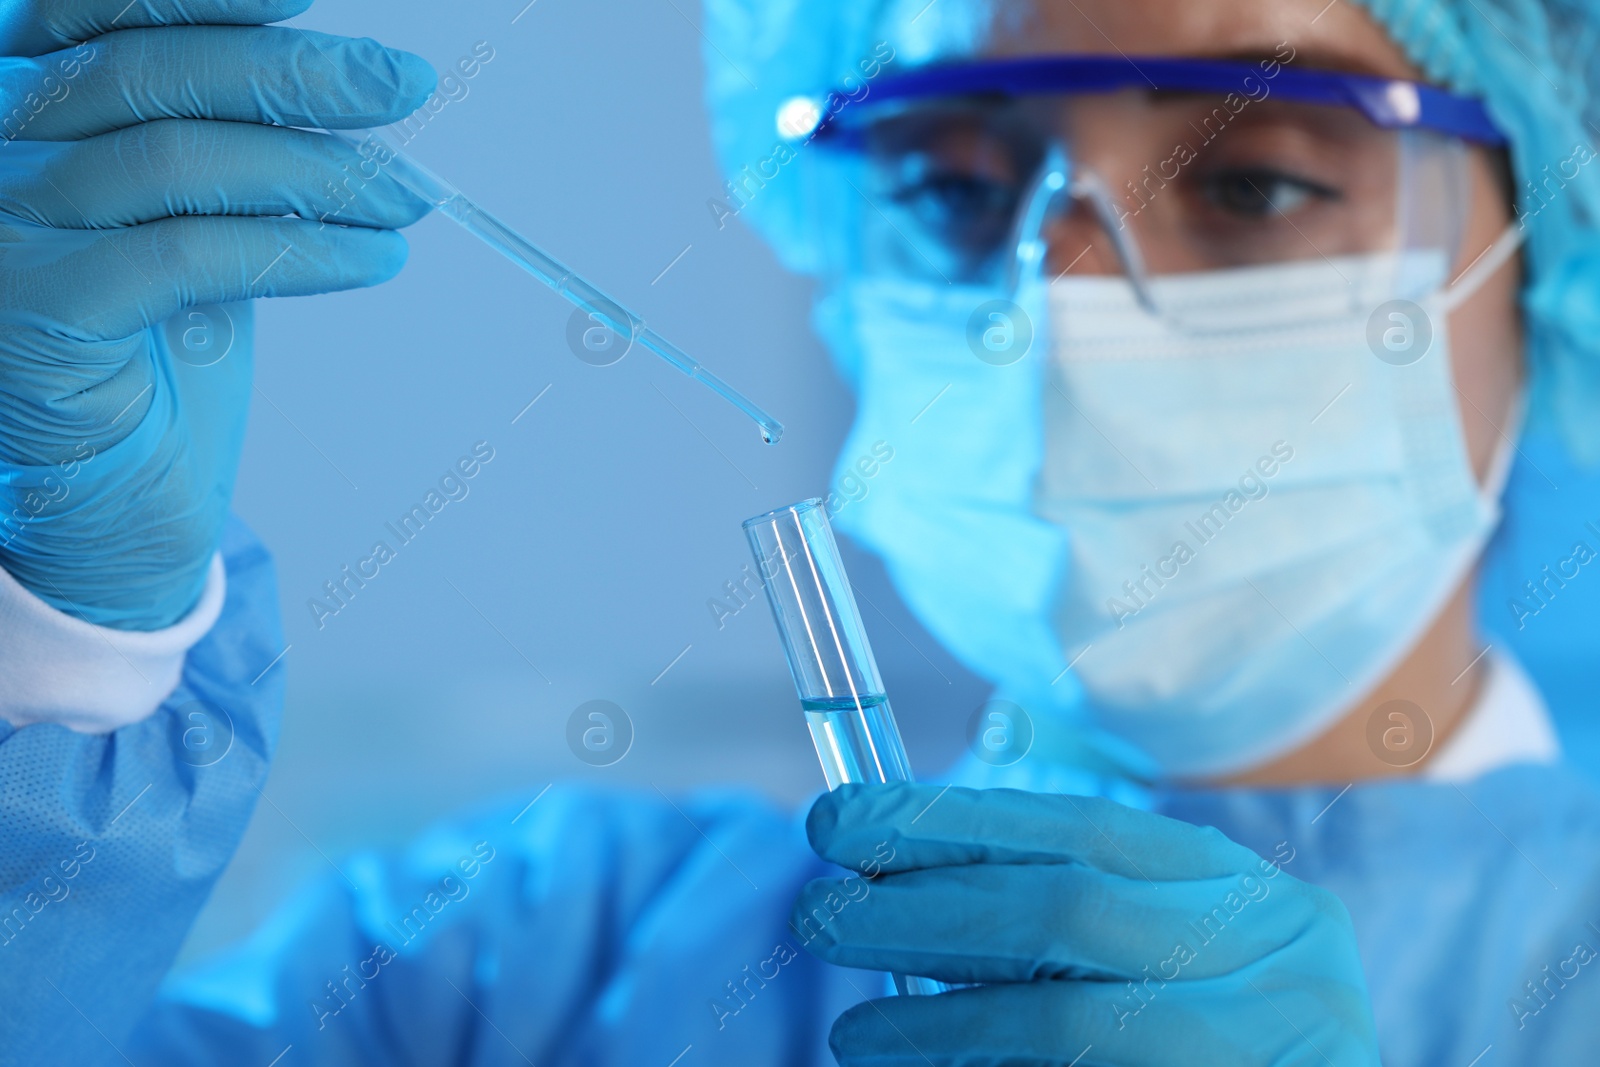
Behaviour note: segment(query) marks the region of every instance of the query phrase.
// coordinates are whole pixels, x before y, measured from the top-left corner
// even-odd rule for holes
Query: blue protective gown
[[[276,733],[282,666],[252,680],[281,648],[266,554],[235,526],[224,545],[231,584],[221,621],[189,658],[182,687],[152,719],[97,739],[54,727],[0,728],[0,908],[0,961],[0,1021],[7,1036],[0,1063],[517,1065],[830,1064],[825,1034],[840,1009],[885,990],[881,976],[826,967],[806,956],[786,917],[797,887],[825,870],[805,845],[799,817],[746,794],[707,793],[683,800],[564,788],[442,825],[401,854],[360,854],[295,896],[250,940],[150,996],[249,817]],[[1152,792],[1144,800],[1153,810],[1216,828],[1265,855],[1294,850],[1286,871],[1338,893],[1353,914],[1387,1065],[1488,1062],[1493,1064],[1591,1062],[1600,1035],[1600,880],[1600,793],[1589,774],[1567,767],[1509,767],[1457,787],[1408,780],[1337,788]],[[1550,495],[1540,523],[1509,524],[1512,533],[1545,530],[1490,567],[1485,616],[1525,568],[1581,529],[1582,494]],[[213,767],[193,768],[176,760],[182,704],[198,695],[233,714],[237,749]],[[1081,780],[1034,757],[1006,772],[974,765],[957,774],[969,784],[1077,787]],[[1585,594],[1577,581],[1544,609],[1546,623]],[[1571,692],[1553,701],[1560,722],[1577,714]]]
[[[356,887],[331,874],[304,892],[248,943],[168,988],[128,1052],[140,1064],[268,1063],[291,1044],[285,1064],[662,1065],[689,1049],[681,1064],[825,1065],[830,1022],[848,1003],[885,992],[881,976],[830,968],[811,960],[786,922],[793,894],[806,879],[823,873],[793,819],[751,796],[703,796],[676,809],[654,796],[553,789],[513,826],[516,804],[437,829],[401,856],[362,856],[343,865]],[[1402,783],[1354,788],[1334,802],[1338,789],[1188,793],[1153,797],[1155,809],[1217,828],[1267,856],[1293,849],[1287,872],[1334,890],[1351,908],[1366,968],[1386,1065],[1467,1064],[1492,1044],[1496,1064],[1589,1062],[1600,1035],[1600,937],[1588,918],[1600,915],[1600,797],[1586,779],[1568,769],[1505,769],[1464,787]],[[457,864],[484,844],[494,852],[469,880]],[[454,871],[453,901],[440,887]]]

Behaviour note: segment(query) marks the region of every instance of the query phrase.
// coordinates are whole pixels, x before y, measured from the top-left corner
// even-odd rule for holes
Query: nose
[[[1068,208],[1058,213],[1045,224],[1042,235],[1047,247],[1044,263],[1050,281],[1065,275],[1110,275],[1124,273],[1115,242],[1096,212],[1083,197],[1073,197]]]
[[[1129,235],[1118,231],[1122,223],[1105,190],[1104,182],[1092,170],[1075,168],[1063,144],[1053,142],[1047,150],[1039,170],[1022,201],[1014,232],[1016,255],[1012,284],[1020,282],[1020,273],[1038,271],[1047,283],[1072,271],[1089,275],[1138,274],[1138,255],[1128,247]]]

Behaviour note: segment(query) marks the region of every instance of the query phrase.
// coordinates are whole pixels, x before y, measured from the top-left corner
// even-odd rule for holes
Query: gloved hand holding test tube
[[[846,783],[912,781],[909,762],[821,499],[813,498],[746,520],[743,526],[758,566],[800,700],[830,790]],[[900,994],[930,994],[945,991],[949,985],[926,977],[893,975],[894,986]]]
[[[645,321],[468,198],[458,188],[404,154],[376,130],[322,130],[357,149],[373,165],[472,234],[632,344],[637,341],[677,369],[702,383],[758,424],[764,442],[775,445],[781,437],[783,426],[759,406],[646,325]]]

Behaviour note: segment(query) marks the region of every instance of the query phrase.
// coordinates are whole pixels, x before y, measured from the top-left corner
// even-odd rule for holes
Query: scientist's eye
[[[892,199],[931,225],[960,226],[975,221],[997,216],[1006,216],[1015,203],[1015,192],[1013,188],[985,178],[953,172],[934,172],[925,175],[915,182],[896,189]]]
[[[1342,193],[1334,188],[1270,168],[1236,168],[1214,172],[1201,178],[1201,195],[1210,206],[1228,215],[1249,220],[1266,219],[1280,215],[1289,216],[1319,202],[1335,202],[1342,199]]]
[[[975,175],[945,170],[930,170],[913,181],[900,184],[891,194],[892,201],[912,217],[923,231],[953,247],[980,252],[1007,233],[1016,208],[1017,192],[1014,186]]]

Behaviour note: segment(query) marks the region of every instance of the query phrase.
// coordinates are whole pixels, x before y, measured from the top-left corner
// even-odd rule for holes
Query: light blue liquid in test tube
[[[747,520],[743,526],[756,560],[811,735],[830,790],[848,782],[912,781],[910,765],[821,499],[811,499]],[[924,977],[894,975],[895,988],[902,994],[930,994],[951,988],[944,983]]]
[[[709,388],[756,423],[765,442],[775,445],[782,436],[783,425],[752,401],[645,324],[643,320],[463,194],[459,189],[403,153],[377,130],[330,130],[322,131],[359,150],[372,173],[361,175],[369,180],[382,172],[586,313],[630,344],[637,342],[685,374]]]

